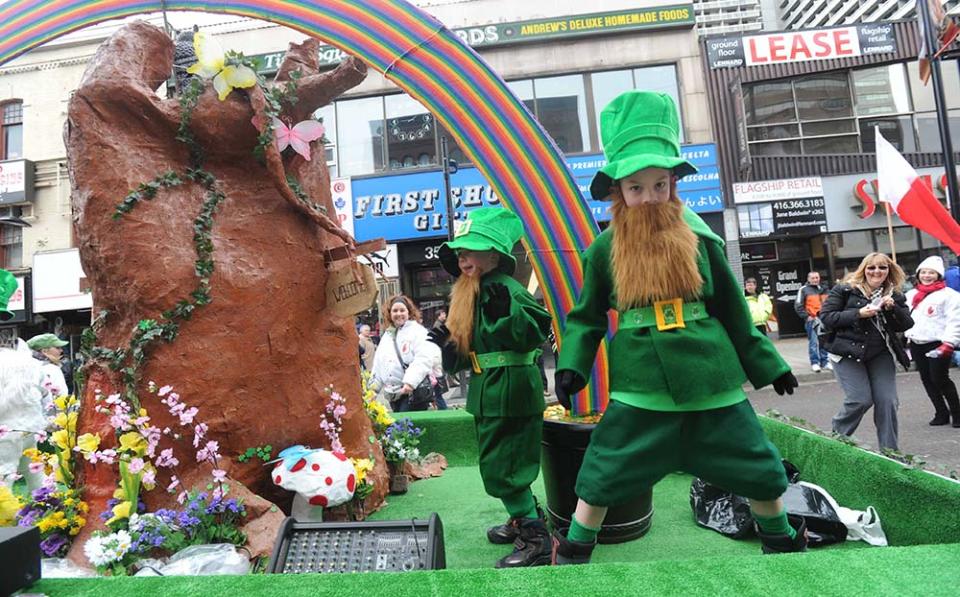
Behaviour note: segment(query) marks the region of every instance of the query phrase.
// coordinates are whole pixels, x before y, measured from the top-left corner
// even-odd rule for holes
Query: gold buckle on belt
[[[685,328],[683,313],[683,302],[682,298],[674,298],[672,299],[657,301],[653,304],[655,314],[657,329],[663,331],[678,328]]]
[[[482,370],[476,355],[476,351],[470,351],[469,355],[472,365],[473,372],[477,374],[481,374]]]

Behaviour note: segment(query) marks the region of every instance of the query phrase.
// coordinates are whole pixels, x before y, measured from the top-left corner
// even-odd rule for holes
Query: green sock
[[[514,518],[538,518],[535,501],[531,490],[528,488],[513,495],[502,497],[501,499],[509,515]]]
[[[752,514],[763,532],[770,535],[787,535],[792,539],[796,537],[796,530],[789,524],[786,512],[784,511],[779,514],[772,517],[767,517],[761,516],[751,511]]]
[[[581,524],[573,516],[567,536],[568,540],[583,543],[592,543],[595,541],[600,529],[588,527]]]

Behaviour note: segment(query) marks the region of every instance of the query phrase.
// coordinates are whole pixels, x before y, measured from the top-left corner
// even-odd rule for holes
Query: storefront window
[[[909,93],[909,86],[906,80],[906,72],[902,64],[895,64],[880,67],[853,71],[852,76],[856,111],[858,116],[873,116],[891,114],[902,114],[911,112]]]
[[[762,237],[771,235],[774,231],[773,214],[772,205],[768,204],[758,204],[754,205],[742,205],[737,207],[741,238]]]
[[[337,101],[336,106],[336,130],[341,133],[337,139],[339,162],[339,176],[367,174],[384,169],[384,114],[382,96],[361,99]]]
[[[566,76],[543,78],[534,80],[534,90],[536,101],[536,115],[541,124],[554,140],[561,151],[565,153],[578,153],[588,151],[590,147],[588,130],[584,84],[584,77],[578,74]]]
[[[744,106],[747,124],[752,125],[796,122],[797,118],[794,102],[791,81],[776,81],[744,86],[743,91]]]
[[[387,152],[388,156],[388,169],[393,170],[434,165],[438,163],[436,152],[436,124],[431,113],[418,102],[405,93],[385,96]]]
[[[932,81],[925,85],[920,80],[918,63],[915,59],[907,63],[908,79],[910,81],[914,110],[918,112],[935,111],[934,95]],[[960,108],[960,75],[955,61],[947,61],[940,64],[944,89],[944,94],[948,108]]]
[[[14,226],[0,226],[0,263],[4,269],[8,269],[19,268],[23,266],[22,243],[22,229]]]
[[[324,146],[324,153],[326,162],[331,176],[337,176],[336,151],[335,141],[337,138],[335,108],[332,103],[319,109],[314,112],[314,117],[321,121],[325,129],[325,137],[327,142]]]
[[[939,131],[938,119],[935,112],[921,113],[915,115],[916,130],[919,141],[919,150],[926,152],[941,152],[942,148]],[[960,110],[949,110],[948,115],[950,126],[951,138],[955,140],[960,139]],[[956,141],[954,141],[955,149],[956,152]]]
[[[857,134],[848,136],[836,136],[817,138],[805,138],[802,143],[802,153],[807,155],[826,154],[835,154],[856,153],[860,153],[858,138]]]
[[[846,71],[819,74],[795,80],[794,85],[799,120],[818,120],[833,119],[853,116],[853,110],[848,79]]]
[[[875,153],[875,128],[879,128],[880,134],[900,152],[917,152],[917,146],[912,116],[897,116],[885,118],[867,118],[859,120],[860,134],[863,153]]]

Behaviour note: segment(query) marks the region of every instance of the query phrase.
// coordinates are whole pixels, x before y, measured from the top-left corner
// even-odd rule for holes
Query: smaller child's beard
[[[476,301],[480,288],[480,276],[474,276],[460,275],[453,285],[450,296],[450,306],[447,317],[446,324],[450,332],[450,340],[461,355],[465,356],[469,354],[471,345],[475,318]]]

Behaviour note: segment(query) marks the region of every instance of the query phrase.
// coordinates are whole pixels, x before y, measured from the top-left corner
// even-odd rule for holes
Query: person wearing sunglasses
[[[900,289],[905,279],[904,271],[884,253],[869,253],[861,262],[858,268],[831,290],[818,315],[827,332],[821,335],[821,340],[834,366],[834,373],[842,388],[845,396],[841,409],[832,419],[834,433],[849,436],[854,433],[868,410],[873,407],[880,449],[898,450],[897,394],[895,379],[897,361],[907,370],[910,362],[897,335],[914,326],[906,300]]]

